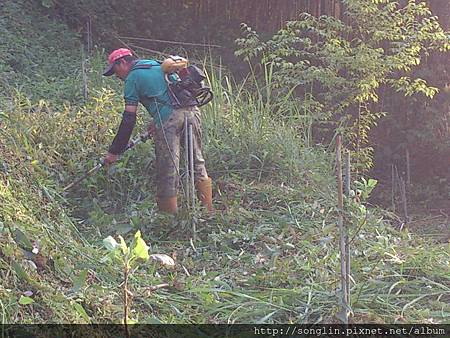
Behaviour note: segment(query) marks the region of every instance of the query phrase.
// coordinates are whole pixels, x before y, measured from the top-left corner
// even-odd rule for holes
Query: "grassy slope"
[[[0,306],[3,322],[119,322],[121,318],[121,270],[101,262],[105,252],[100,241],[107,236],[122,233],[128,238],[139,228],[152,251],[176,255],[177,266],[171,271],[150,263],[136,272],[130,281],[133,294],[132,317],[144,322],[159,320],[163,322],[296,322],[333,321],[336,313],[339,265],[332,154],[323,149],[306,146],[307,140],[285,120],[279,118],[275,125],[269,114],[276,106],[262,104],[255,94],[249,95],[232,84],[222,88],[218,83],[228,83],[225,78],[211,78],[217,94],[214,104],[204,109],[205,149],[209,171],[215,182],[216,205],[221,212],[212,217],[195,212],[199,238],[194,247],[189,242],[193,215],[183,212],[175,219],[155,213],[152,143],[141,145],[109,171],[96,174],[68,194],[63,194],[62,187],[94,164],[109,143],[119,118],[120,97],[109,90],[92,91],[91,101],[82,107],[53,107],[47,103],[32,104],[23,96],[12,95],[1,102],[0,157],[0,279]],[[352,223],[352,236],[362,223],[352,247],[352,302],[356,321],[387,322],[450,321],[449,253],[448,245],[429,242],[406,232],[399,233],[373,209]],[[27,291],[32,291],[33,305],[19,305],[19,299]],[[40,255],[31,254],[28,241],[39,241]],[[151,292],[149,286],[168,281],[170,288]]]
[[[18,0],[18,1],[5,0],[0,3],[0,34],[1,38],[0,51],[2,56],[0,60],[0,88],[3,92],[11,85],[27,95],[31,100],[36,101],[45,97],[53,97],[55,102],[61,103],[64,99],[74,101],[80,98],[81,94],[80,75],[78,70],[81,63],[81,48],[79,38],[75,33],[70,31],[66,25],[51,18],[39,1]]]
[[[224,212],[210,218],[197,213],[200,242],[195,243],[196,251],[189,245],[191,215],[183,214],[176,219],[156,215],[153,194],[151,144],[143,145],[125,157],[114,169],[95,175],[68,196],[61,196],[61,187],[82,170],[94,165],[86,159],[99,156],[111,135],[101,135],[96,130],[117,124],[116,114],[93,118],[92,112],[103,112],[111,108],[99,103],[109,101],[103,95],[88,109],[70,109],[54,112],[45,107],[32,113],[25,108],[6,113],[1,134],[5,143],[2,148],[3,168],[0,193],[2,208],[2,250],[0,262],[3,283],[0,290],[4,320],[29,322],[56,321],[84,321],[73,304],[81,303],[93,321],[120,321],[121,299],[117,286],[121,280],[120,271],[99,262],[105,253],[100,240],[108,235],[141,229],[153,252],[175,253],[178,265],[173,271],[159,270],[152,264],[137,271],[132,280],[135,316],[145,322],[154,317],[165,322],[242,322],[262,320],[279,322],[330,321],[336,312],[339,265],[334,212],[334,186],[330,155],[315,149],[299,148],[299,162],[289,183],[284,178],[283,165],[276,171],[270,166],[262,170],[251,161],[245,166],[245,148],[251,151],[252,129],[242,136],[233,136],[234,131],[223,127],[223,119],[217,126],[206,125],[208,135],[215,135],[215,141],[206,144],[210,170],[216,182],[216,205]],[[426,242],[410,234],[397,232],[380,220],[376,211],[371,210],[365,224],[355,239],[353,255],[353,302],[357,320],[384,321],[421,321],[430,319],[448,321],[448,248]],[[34,257],[28,257],[18,248],[26,243],[16,233],[17,228],[30,239],[39,241],[42,255],[53,261],[35,269],[29,260],[39,261]],[[286,143],[271,142],[265,145],[268,164]],[[26,306],[17,305],[18,298],[28,289],[34,292],[35,304]],[[237,155],[224,162],[219,157],[228,155],[215,146],[225,144]],[[151,293],[148,286],[168,281],[172,288]],[[86,282],[78,287],[77,278],[87,270]],[[275,134],[289,135],[288,129],[277,129],[270,139],[276,139]]]

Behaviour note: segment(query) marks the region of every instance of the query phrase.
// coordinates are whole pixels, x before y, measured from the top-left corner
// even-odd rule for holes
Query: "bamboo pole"
[[[89,57],[92,53],[92,44],[93,46],[92,39],[92,30],[91,23],[92,25],[91,18],[92,17],[89,17],[86,23],[87,39],[87,53]]]
[[[403,209],[403,223],[401,226],[400,230],[402,230],[404,226],[408,223],[408,217],[407,200],[407,196],[405,180],[400,175],[397,168],[395,166],[396,180],[398,184],[398,191],[400,196],[400,200],[399,202],[400,204],[399,209]]]
[[[407,178],[406,182],[408,187],[410,186],[411,182],[410,162],[410,154],[408,146],[407,146],[405,150],[406,164],[406,174]]]
[[[185,196],[188,210],[190,207],[190,200],[189,169],[189,147],[188,126],[188,121],[187,116],[185,116],[184,125],[184,146],[185,154],[184,158],[185,164]]]
[[[346,280],[346,301],[350,306],[350,264],[351,260],[350,251],[350,245],[349,240],[348,229],[345,229],[345,243],[346,265],[346,270],[345,274]],[[350,151],[345,152],[345,193],[348,199],[350,197],[351,183],[351,164]]]
[[[403,211],[404,225],[402,226],[406,226],[409,220],[407,204],[407,199],[406,186],[405,182],[403,178],[400,178],[400,189],[402,200]]]
[[[124,270],[124,278],[123,295],[124,303],[123,307],[124,319],[124,327],[126,338],[130,338],[130,334],[128,324],[128,309],[129,305],[128,292],[128,288],[129,270],[128,263],[126,263]]]
[[[346,234],[343,222],[343,190],[342,169],[341,146],[342,148],[341,135],[338,135],[336,139],[336,162],[337,170],[338,192],[338,224],[340,235],[340,264],[341,268],[340,275],[341,286],[342,296],[342,310],[343,320],[344,324],[348,324],[348,312],[349,306],[348,301],[347,278],[346,274],[347,270],[346,263],[346,250],[345,241]]]
[[[345,195],[348,197],[350,193],[351,179],[351,172],[350,159],[350,153],[348,150],[345,154]]]
[[[86,59],[85,54],[83,46],[81,51],[82,53],[82,66],[81,64],[82,70],[82,78],[83,84],[82,89],[82,93],[84,101],[87,101],[88,99],[88,79],[87,72]]]
[[[395,186],[396,188],[395,181],[395,168],[394,164],[391,164],[391,195],[392,209],[395,214],[396,209],[395,200],[395,193],[396,191]]]

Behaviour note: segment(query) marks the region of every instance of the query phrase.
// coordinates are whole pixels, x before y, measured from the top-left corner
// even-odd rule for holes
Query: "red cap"
[[[109,76],[113,74],[114,72],[113,70],[114,62],[121,58],[125,56],[133,56],[132,52],[128,49],[124,48],[119,48],[121,49],[117,49],[110,53],[108,57],[108,65],[105,69],[103,73],[104,76]]]

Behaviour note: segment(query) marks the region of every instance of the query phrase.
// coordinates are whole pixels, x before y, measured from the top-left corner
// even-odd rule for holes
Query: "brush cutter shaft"
[[[84,175],[82,177],[71,183],[63,189],[65,191],[78,184],[85,179],[94,172],[100,169],[104,165],[103,162],[101,162],[91,169]]]
[[[87,172],[81,177],[75,181],[71,183],[63,189],[65,191],[69,189],[78,184],[89,176],[96,171],[100,169],[104,166],[104,162],[102,160],[101,162]],[[130,141],[127,146],[125,150],[126,151],[132,148],[138,144],[141,143],[145,142],[149,139],[151,135],[147,132]]]

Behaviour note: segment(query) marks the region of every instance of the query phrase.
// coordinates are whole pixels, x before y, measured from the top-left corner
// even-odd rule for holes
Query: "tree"
[[[275,66],[274,77],[281,91],[294,90],[297,94],[297,104],[307,111],[314,113],[318,122],[335,122],[333,129],[344,133],[350,145],[357,153],[358,163],[367,170],[372,164],[372,148],[369,143],[368,132],[386,112],[380,110],[379,99],[380,87],[385,86],[409,96],[419,93],[432,98],[439,90],[428,85],[426,81],[416,76],[412,72],[432,50],[450,51],[449,39],[436,18],[425,3],[411,0],[402,5],[392,0],[344,0],[346,22],[329,16],[316,17],[305,13],[301,14],[297,20],[290,21],[269,40],[263,42],[257,33],[247,25],[243,25],[244,37],[237,40],[239,48],[236,54],[249,61],[255,60],[261,64],[271,63]]]

